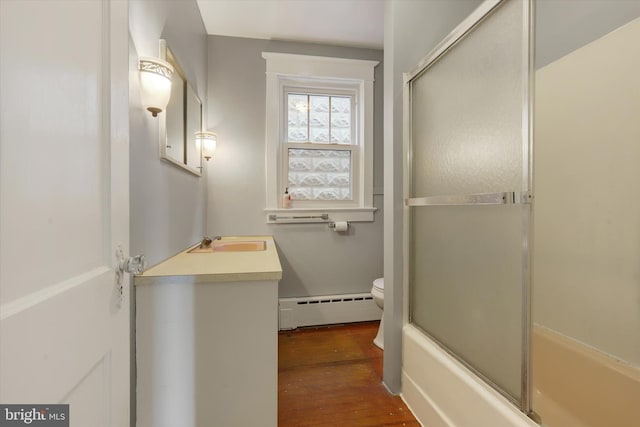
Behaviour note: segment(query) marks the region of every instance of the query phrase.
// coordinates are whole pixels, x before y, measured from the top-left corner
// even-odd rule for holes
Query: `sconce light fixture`
[[[217,143],[217,135],[213,132],[205,131],[195,132],[196,142],[196,147],[201,148],[203,157],[208,161],[212,158],[213,153],[216,149]]]
[[[165,109],[169,101],[171,94],[171,80],[174,69],[170,64],[160,59],[148,57],[141,57],[139,60],[140,82],[142,101],[147,110],[150,111],[153,117],[157,117],[158,114]]]

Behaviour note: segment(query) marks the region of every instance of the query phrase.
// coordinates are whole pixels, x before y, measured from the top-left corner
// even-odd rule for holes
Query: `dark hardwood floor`
[[[378,328],[378,321],[346,325],[301,329],[279,333],[279,344],[278,407],[279,427],[316,426],[358,427],[363,426],[420,426],[399,396],[390,395],[382,384],[382,362],[383,352],[372,343]]]

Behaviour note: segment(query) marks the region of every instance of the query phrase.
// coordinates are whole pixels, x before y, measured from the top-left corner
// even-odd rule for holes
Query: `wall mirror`
[[[159,145],[161,158],[198,176],[202,176],[202,162],[201,147],[196,146],[195,133],[202,130],[202,103],[189,82],[182,68],[173,53],[167,45],[166,40],[160,40],[160,58],[170,63],[175,69],[172,79],[171,97],[165,112],[159,115]]]

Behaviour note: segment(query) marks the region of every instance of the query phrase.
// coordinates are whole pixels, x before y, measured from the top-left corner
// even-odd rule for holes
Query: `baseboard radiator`
[[[381,319],[382,311],[375,303],[370,293],[354,294],[292,298],[279,298],[279,330],[289,330],[301,327],[377,320]]]

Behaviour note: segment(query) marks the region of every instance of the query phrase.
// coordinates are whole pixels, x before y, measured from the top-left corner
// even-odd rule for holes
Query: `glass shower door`
[[[506,0],[486,2],[427,58],[418,69],[407,77],[406,91],[410,113],[408,122],[410,175],[407,204],[410,210],[409,251],[410,321],[527,412],[529,408],[528,377],[529,303],[529,263],[528,242],[530,207],[529,138],[530,40],[530,2],[523,0]]]

